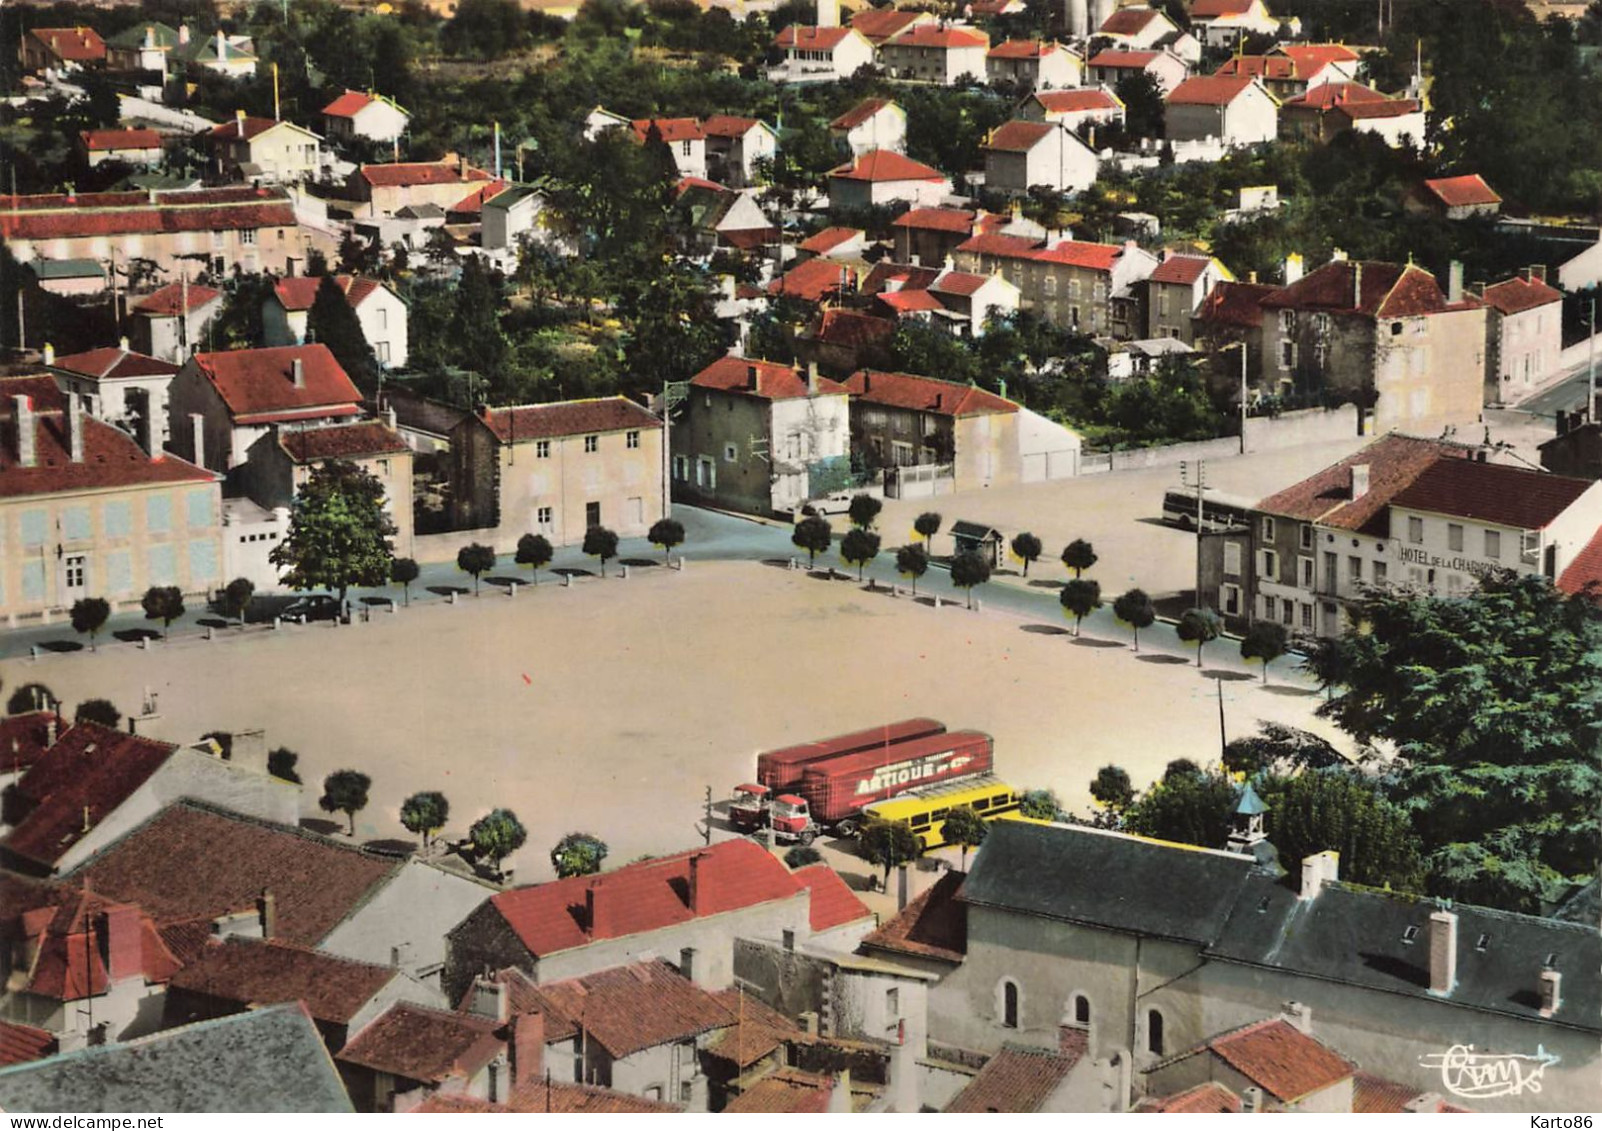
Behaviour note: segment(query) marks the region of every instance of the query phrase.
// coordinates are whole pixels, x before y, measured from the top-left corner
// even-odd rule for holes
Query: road
[[[1584,406],[1587,398],[1588,384],[1588,363],[1583,361],[1569,369],[1555,383],[1551,383],[1515,407],[1515,411],[1552,420],[1560,409],[1566,411]],[[1599,382],[1602,382],[1602,350],[1598,350],[1598,364]]]

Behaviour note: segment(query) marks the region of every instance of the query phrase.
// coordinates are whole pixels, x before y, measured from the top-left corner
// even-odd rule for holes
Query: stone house
[[[410,115],[390,98],[371,92],[347,90],[321,110],[325,131],[331,139],[343,141],[361,138],[377,142],[396,142],[408,127]]]
[[[772,161],[777,152],[778,136],[773,128],[760,120],[727,115],[713,115],[702,122],[706,151],[704,175],[733,189],[741,189],[758,183],[758,161]]]
[[[931,266],[943,263],[950,258],[957,247],[975,235],[998,230],[1006,218],[989,212],[946,207],[913,207],[892,221],[894,240],[894,258],[897,263]]]
[[[80,131],[79,141],[89,167],[93,168],[104,162],[111,161],[150,168],[161,164],[163,159],[163,140],[155,130],[140,128],[136,129],[104,129]]]
[[[791,25],[776,36],[772,44],[785,54],[783,62],[769,72],[769,80],[782,83],[800,83],[834,81],[851,77],[862,67],[874,65],[876,49],[860,32],[850,27],[814,27]]]
[[[1340,80],[1317,85],[1300,94],[1284,97],[1280,106],[1278,128],[1281,140],[1309,140],[1327,143],[1343,130],[1350,129],[1351,117],[1336,115],[1335,111],[1342,106],[1359,103],[1382,103],[1388,101],[1387,95],[1353,80]]]
[[[917,206],[933,206],[952,193],[952,182],[938,170],[893,151],[876,150],[860,155],[828,172],[830,209],[864,209],[901,201]]]
[[[957,268],[975,274],[999,273],[1020,288],[1020,306],[1056,325],[1078,328],[1085,332],[1127,338],[1139,336],[1145,324],[1140,283],[1157,268],[1158,258],[1131,242],[1119,245],[996,234],[977,235],[956,247],[953,258]]]
[[[96,419],[115,426],[134,437],[147,452],[160,453],[168,438],[167,406],[170,383],[181,367],[173,362],[130,350],[124,338],[122,344],[59,357],[47,343],[41,360],[64,394],[81,400],[83,408]]]
[[[937,25],[938,18],[934,13],[891,8],[869,8],[853,14],[848,25],[861,34],[876,48],[913,27]]]
[[[1399,428],[1423,432],[1478,421],[1482,407],[1485,366],[1485,307],[1461,291],[1461,268],[1455,268],[1447,293],[1443,293],[1434,276],[1419,266],[1336,259],[1262,299],[1265,385],[1302,393],[1349,397],[1374,416],[1374,428],[1381,432]]]
[[[1219,284],[1234,282],[1234,277],[1220,261],[1211,257],[1176,253],[1165,250],[1158,265],[1146,280],[1147,338],[1174,338],[1194,346],[1196,339],[1192,318]]]
[[[1063,126],[1049,123],[1012,120],[991,131],[984,145],[986,187],[993,192],[1014,196],[1024,196],[1031,187],[1043,186],[1060,193],[1079,193],[1095,182],[1099,168],[1099,160],[1095,152],[1073,132]]]
[[[509,1099],[512,1088],[523,1080],[513,1066],[503,1020],[401,1001],[395,1003],[357,1029],[334,1057],[356,1108],[366,1112],[399,1113],[410,1112],[435,1095],[499,1103]]]
[[[1562,349],[1562,293],[1546,283],[1546,266],[1540,265],[1527,268],[1511,279],[1471,290],[1487,307],[1487,352],[1485,404],[1516,403],[1531,392],[1557,370]]]
[[[1018,428],[1019,405],[974,386],[907,374],[861,370],[843,383],[851,395],[852,450],[864,466],[874,469],[922,468],[952,481],[948,490],[966,490],[1017,483],[1022,475]]]
[[[829,125],[831,136],[839,149],[855,158],[874,150],[884,150],[899,153],[904,153],[907,122],[905,110],[892,100],[881,98],[870,98],[859,103],[850,110],[831,121]]]
[[[130,303],[129,312],[133,322],[132,341],[143,353],[180,366],[205,340],[205,330],[222,310],[222,292],[208,287],[177,282],[167,285]],[[158,416],[165,421],[164,402]]]
[[[627,397],[618,396],[533,405],[487,408],[463,418],[449,433],[452,520],[456,528],[489,531],[497,551],[509,551],[523,534],[541,533],[555,546],[579,545],[590,527],[605,526],[623,537],[642,537],[666,512],[662,420]]]
[[[335,275],[333,279],[355,314],[363,335],[381,366],[400,369],[406,366],[408,355],[408,308],[406,302],[387,284],[379,280],[359,276]],[[270,347],[302,345],[306,340],[310,313],[325,277],[315,276],[296,276],[277,280],[261,307],[263,344]]]
[[[406,208],[417,209],[432,205],[448,213],[467,197],[481,192],[495,180],[488,171],[471,166],[465,159],[448,157],[438,161],[360,165],[346,180],[346,197],[353,202],[353,214],[359,219],[391,218]]]
[[[1237,346],[1246,348],[1248,373],[1259,378],[1265,373],[1263,353],[1263,317],[1262,300],[1275,291],[1278,287],[1261,283],[1221,282],[1215,285],[1192,314],[1190,342],[1202,351],[1217,354]]]
[[[170,448],[200,466],[227,474],[246,462],[251,446],[276,426],[303,427],[353,418],[361,414],[362,395],[325,345],[317,344],[194,354],[171,380],[168,405]]]
[[[1140,73],[1150,73],[1164,97],[1185,80],[1190,68],[1182,59],[1168,50],[1103,50],[1086,61],[1086,83],[1115,88],[1122,79]]]
[[[1206,1085],[1226,1090],[1229,1095],[1246,1098],[1250,1112],[1349,1113],[1354,1111],[1355,1073],[1352,1064],[1303,1030],[1311,1023],[1301,1014],[1296,1014],[1303,1028],[1282,1017],[1268,1018],[1213,1036],[1197,1047],[1171,1057],[1147,1070],[1145,1087],[1148,1095],[1173,1095]]]
[[[205,593],[221,581],[222,551],[218,475],[160,451],[148,455],[129,435],[85,413],[82,396],[65,396],[50,376],[0,380],[0,603],[0,617],[34,616],[69,607],[78,599],[98,595],[116,603],[134,599],[151,585],[176,585],[188,594]]]
[[[1422,150],[1426,140],[1426,116],[1420,102],[1409,97],[1382,101],[1350,102],[1335,106],[1330,112],[1336,133],[1348,130],[1380,136],[1391,148],[1411,147]]]
[[[1467,174],[1453,177],[1425,179],[1416,195],[1407,202],[1416,210],[1428,210],[1449,220],[1459,220],[1479,216],[1494,216],[1500,213],[1501,197],[1477,174]]]
[[[671,438],[672,486],[676,497],[755,514],[791,513],[808,500],[846,486],[850,476],[850,440],[847,390],[833,381],[786,365],[731,356],[715,361],[691,380],[680,418],[674,425]]]
[[[104,66],[107,53],[106,44],[98,32],[86,26],[67,28],[32,28],[22,37],[18,55],[24,71],[50,71],[61,73]]]
[[[990,47],[989,35],[972,27],[922,23],[914,25],[878,46],[878,65],[892,78],[930,82],[950,87],[964,80],[982,81],[987,74],[986,57]]]
[[[1026,40],[1008,40],[990,48],[986,56],[986,78],[991,84],[1008,83],[1025,90],[1049,90],[1079,86],[1083,78],[1084,59],[1074,51],[1056,41]]]
[[[1281,25],[1268,10],[1264,0],[1193,0],[1189,9],[1190,30],[1204,46],[1211,48],[1228,48],[1248,34],[1274,36]]]
[[[1115,9],[1096,30],[1094,38],[1110,39],[1117,48],[1128,50],[1143,50],[1155,48],[1166,39],[1177,34],[1181,31],[1166,14],[1142,3]]]
[[[1102,87],[1035,92],[1017,106],[1013,117],[1024,120],[1057,123],[1078,134],[1083,126],[1094,126],[1104,123],[1121,125],[1126,117],[1124,105],[1111,90]]]
[[[1278,103],[1258,78],[1250,76],[1198,76],[1187,79],[1172,90],[1166,98],[1165,135],[1174,142],[1218,139],[1231,148],[1271,142],[1276,138]]]
[[[708,139],[700,119],[693,118],[647,118],[634,120],[630,124],[633,136],[638,143],[645,144],[654,130],[668,148],[680,177],[706,178],[708,174]]]
[[[213,155],[213,171],[221,178],[261,184],[294,184],[313,178],[322,165],[321,138],[313,132],[288,121],[247,116],[241,109],[232,122],[223,122],[204,135]]]
[[[1282,101],[1300,97],[1316,86],[1334,82],[1356,83],[1360,56],[1342,44],[1281,44],[1265,55],[1236,55],[1224,62],[1213,74],[1226,77],[1249,76],[1259,78],[1275,98]]]

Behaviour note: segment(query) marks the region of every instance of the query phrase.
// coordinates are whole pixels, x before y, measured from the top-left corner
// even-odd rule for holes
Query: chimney
[[[818,395],[819,379],[818,367],[816,361],[809,361],[807,365],[807,392],[809,396],[814,396]]]
[[[109,981],[116,982],[143,973],[143,957],[141,912],[136,906],[109,907],[104,914],[104,927]]]
[[[705,853],[695,853],[690,856],[688,864],[688,908],[692,915],[700,913],[700,907],[699,888],[702,882],[700,874]]]
[[[472,1016],[503,1022],[508,1019],[510,1010],[505,985],[500,981],[487,975],[475,977],[467,1001],[467,1010]]]
[[[1007,384],[1005,378],[998,378],[998,394],[1003,400],[1007,399]]]
[[[607,909],[607,901],[599,898],[598,892],[601,885],[599,880],[592,881],[585,894],[586,917],[589,927],[589,933],[592,940],[604,939],[613,937],[613,929]]]
[[[274,939],[277,934],[277,920],[276,897],[271,888],[264,888],[257,901],[257,906],[261,929],[261,938],[266,939]]]
[[[748,388],[753,391],[760,391],[760,369],[758,365],[751,363],[748,367]]]
[[[1551,1017],[1561,1006],[1561,973],[1553,969],[1543,969],[1540,973],[1540,1012],[1543,1017]]]
[[[386,427],[393,431],[397,430],[398,426],[398,419],[396,411],[392,405],[386,407],[383,412],[383,419]]]
[[[1254,270],[1248,271],[1248,282],[1255,285],[1258,280],[1257,272]]]
[[[1302,876],[1299,895],[1300,900],[1310,900],[1316,898],[1324,886],[1338,880],[1339,853],[1333,850],[1326,850],[1306,857],[1302,860]]]
[[[236,128],[238,137],[243,138],[245,135],[245,112],[242,108],[236,110]]]
[[[1362,303],[1362,265],[1360,261],[1351,263],[1353,284],[1353,309],[1361,308]]]
[[[67,394],[67,425],[70,459],[72,463],[84,463],[84,418],[82,398],[75,394]]]
[[[1528,269],[1528,276],[1531,281],[1545,284],[1547,281],[1547,266],[1544,264],[1533,264]]]
[[[186,23],[179,26],[178,33],[178,43],[181,45],[187,45],[190,41],[190,30]]]
[[[1289,285],[1300,280],[1304,274],[1304,261],[1302,255],[1293,252],[1286,256],[1283,266],[1283,277],[1285,285]]]
[[[220,62],[226,62],[227,50],[227,42],[223,31],[219,28],[216,35],[216,53]]]
[[[1355,501],[1368,493],[1371,482],[1371,465],[1365,464],[1351,465],[1351,499]]]
[[[292,359],[291,364],[291,374],[293,385],[298,389],[305,389],[305,384],[303,360],[298,357]]]
[[[692,947],[683,947],[680,951],[679,969],[682,976],[688,981],[694,982],[696,978],[697,967],[696,960],[696,949]]]
[[[121,336],[119,339],[119,349],[125,353],[130,352],[130,339],[126,336]]]
[[[204,416],[199,413],[190,413],[191,431],[192,461],[198,466],[204,467],[206,455],[205,446],[205,423]]]
[[[43,347],[42,362],[46,366],[53,366],[55,362],[55,351],[52,343],[46,342]]]
[[[46,722],[46,749],[52,747],[57,743],[59,726],[58,728],[59,718],[53,711]]]
[[[16,428],[17,458],[19,467],[33,467],[37,464],[35,423],[30,396],[23,394],[13,395],[13,412]]]
[[[1250,1086],[1242,1090],[1242,1113],[1254,1113],[1260,1111],[1262,1106],[1262,1092],[1260,1088],[1255,1086]]]
[[[831,1114],[848,1114],[852,1112],[851,1097],[851,1074],[849,1068],[841,1070],[837,1077],[829,1099],[827,1111]]]
[[[153,26],[146,25],[143,46],[146,48],[153,48],[155,45],[155,40]]]
[[[1292,1000],[1284,1003],[1283,1012],[1286,1020],[1295,1028],[1304,1035],[1311,1035],[1312,1027],[1312,1008],[1304,1003]]]
[[[1458,918],[1454,912],[1438,909],[1430,915],[1428,927],[1428,939],[1430,990],[1432,994],[1449,995],[1455,987],[1456,979]]]
[[[1464,270],[1462,262],[1454,259],[1449,262],[1447,300],[1450,305],[1463,302],[1464,280]]]
[[[527,1081],[538,1081],[543,1075],[543,1053],[546,1029],[543,1014],[535,1012],[518,1015],[512,1022],[511,1077],[514,1088]]]

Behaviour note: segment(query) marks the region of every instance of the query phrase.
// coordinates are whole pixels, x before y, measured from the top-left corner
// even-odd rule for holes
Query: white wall
[[[383,887],[322,939],[317,949],[372,963],[395,966],[428,985],[438,987],[437,970],[445,960],[445,935],[495,892],[490,886],[411,859]]]

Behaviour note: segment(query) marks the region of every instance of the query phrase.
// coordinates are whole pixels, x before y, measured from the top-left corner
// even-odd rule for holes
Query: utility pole
[[[1246,453],[1247,398],[1248,394],[1248,351],[1247,343],[1243,340],[1238,345],[1241,360],[1240,369],[1240,436],[1239,449],[1241,455]]]
[[[1222,692],[1222,678],[1218,677],[1214,679],[1217,689],[1221,751],[1221,759],[1227,751],[1227,740],[1225,726],[1224,702]]]
[[[1202,599],[1202,546],[1204,515],[1205,461],[1197,460],[1195,464],[1194,484],[1190,483],[1189,461],[1180,461],[1182,487],[1194,486],[1196,493],[1196,576],[1195,599],[1196,607],[1201,607]]]
[[[1596,381],[1596,300],[1593,296],[1590,302],[1588,353],[1588,400],[1586,406],[1586,421],[1595,421],[1597,392]]]
[[[712,799],[712,788],[708,785],[705,789],[703,838],[705,844],[709,846],[711,837],[713,804]]]

